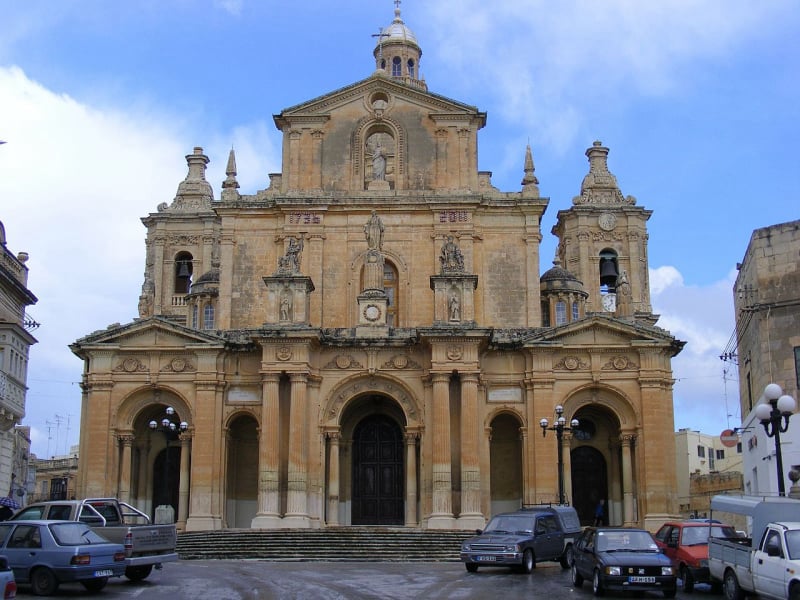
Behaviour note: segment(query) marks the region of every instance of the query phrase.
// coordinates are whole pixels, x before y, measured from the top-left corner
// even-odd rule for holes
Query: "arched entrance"
[[[171,505],[174,511],[173,515],[177,515],[180,473],[180,462],[181,448],[175,435],[175,439],[167,439],[165,447],[157,453],[153,465],[153,480],[152,484],[153,494],[153,509],[163,505]],[[155,521],[156,516],[154,512],[151,516]]]
[[[257,512],[258,486],[258,424],[251,415],[236,417],[230,424],[227,439],[226,520],[228,527],[243,528],[249,528]]]
[[[363,418],[354,429],[352,449],[352,521],[353,525],[402,525],[404,521],[403,437],[400,426],[392,419],[384,415],[376,414]]]
[[[514,415],[503,413],[494,418],[491,423],[491,435],[490,452],[491,514],[519,509],[522,504],[522,446],[520,438],[520,422]]]
[[[582,525],[589,525],[594,522],[595,510],[600,499],[604,499],[606,506],[605,522],[608,523],[608,489],[607,466],[605,458],[600,451],[590,446],[581,446],[571,451],[571,474],[573,494],[573,504],[578,514]]]

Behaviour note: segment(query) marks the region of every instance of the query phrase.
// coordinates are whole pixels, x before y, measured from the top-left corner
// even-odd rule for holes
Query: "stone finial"
[[[233,147],[230,151],[226,167],[226,178],[222,184],[222,201],[235,201],[239,199],[239,194],[237,190],[240,186],[236,178],[237,170],[234,150]]]
[[[601,141],[595,141],[592,146],[585,153],[589,160],[590,168],[581,185],[581,194],[573,198],[573,204],[596,204],[633,205],[636,201],[633,196],[624,197],[618,186],[616,177],[608,170],[607,159],[609,149],[603,146]]]
[[[530,145],[528,144],[526,148],[524,167],[524,176],[521,183],[522,187],[523,195],[539,197],[538,180],[534,173],[535,169]]]
[[[210,209],[210,205],[213,200],[213,191],[205,176],[206,168],[209,161],[208,157],[204,155],[202,147],[195,147],[192,154],[186,156],[188,171],[186,178],[179,184],[175,199],[169,209],[174,210],[194,210],[206,208]]]

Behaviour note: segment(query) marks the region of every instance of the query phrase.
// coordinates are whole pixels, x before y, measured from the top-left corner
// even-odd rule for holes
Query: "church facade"
[[[649,294],[646,222],[652,213],[621,192],[607,165],[608,149],[597,141],[587,151],[589,169],[571,206],[558,212],[556,265],[540,275],[541,220],[550,200],[540,195],[530,148],[521,153],[521,189],[501,192],[477,166],[478,135],[487,115],[473,106],[430,92],[418,73],[422,49],[398,10],[374,47],[375,72],[366,79],[282,111],[273,118],[283,137],[282,171],[269,177],[269,186],[250,195],[240,193],[234,152],[230,154],[219,200],[204,177],[208,159],[199,147],[187,156],[188,171],[173,200],[142,219],[147,230],[144,279],[137,320],[90,334],[70,346],[84,362],[78,495],[117,496],[155,515],[157,506],[170,506],[181,529],[328,527],[371,524],[473,530],[494,513],[528,504],[567,501],[589,522],[600,499],[607,501],[609,523],[654,526],[677,512],[671,361],[684,344],[656,325]]]

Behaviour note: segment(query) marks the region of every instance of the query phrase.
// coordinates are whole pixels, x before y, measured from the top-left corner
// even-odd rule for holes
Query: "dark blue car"
[[[666,598],[673,598],[677,591],[677,576],[669,558],[659,549],[654,538],[647,530],[628,528],[600,527],[587,527],[576,542],[573,553],[572,576],[573,585],[579,589],[585,580],[591,581],[594,596],[602,596],[607,591],[619,592],[624,591],[642,592],[647,591],[661,591]]]

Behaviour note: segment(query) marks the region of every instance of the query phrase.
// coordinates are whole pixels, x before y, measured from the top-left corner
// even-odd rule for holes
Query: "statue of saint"
[[[449,305],[450,321],[460,321],[460,302],[457,294],[455,292],[450,297]]]
[[[281,296],[280,305],[280,317],[282,321],[287,321],[291,320],[292,299],[290,293],[287,289]]]
[[[454,240],[453,235],[448,235],[445,242],[441,248],[439,260],[442,273],[454,272],[464,272],[464,261],[462,252]]]
[[[303,240],[293,237],[289,237],[289,243],[285,255],[279,258],[279,273],[284,274],[290,274],[299,273],[300,269],[300,254],[303,248]]]
[[[384,226],[380,218],[374,210],[373,210],[370,218],[364,227],[365,236],[369,250],[381,250],[383,240]]]
[[[384,180],[386,172],[386,158],[379,143],[375,148],[372,154],[372,176],[373,180]]]

